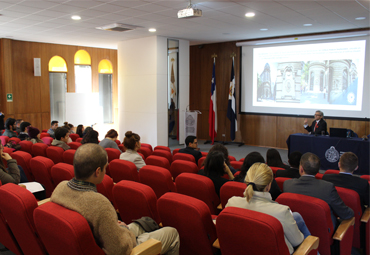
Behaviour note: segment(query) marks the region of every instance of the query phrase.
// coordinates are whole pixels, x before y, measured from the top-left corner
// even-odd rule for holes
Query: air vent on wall
[[[133,25],[118,23],[113,23],[115,24],[111,24],[99,27],[96,27],[96,29],[111,31],[121,32],[134,30],[134,29],[138,28],[142,28],[141,26],[137,26]]]

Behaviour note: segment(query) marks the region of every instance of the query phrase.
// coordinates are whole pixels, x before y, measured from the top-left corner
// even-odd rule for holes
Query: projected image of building
[[[300,60],[295,62],[281,62],[277,64],[277,74],[275,86],[276,90],[276,95],[275,100],[278,102],[290,102],[295,103],[300,102],[301,90],[301,81],[302,65]]]

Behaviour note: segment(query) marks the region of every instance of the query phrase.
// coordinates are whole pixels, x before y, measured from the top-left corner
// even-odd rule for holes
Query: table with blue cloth
[[[299,151],[303,154],[309,152],[316,154],[320,159],[321,163],[320,170],[335,169],[339,169],[338,164],[340,156],[345,152],[352,152],[356,154],[359,160],[359,168],[353,173],[357,175],[369,175],[370,169],[370,144],[369,140],[365,141],[360,138],[342,138],[325,136],[318,135],[318,136],[299,133],[288,136],[287,142],[288,150],[288,154],[295,151]]]

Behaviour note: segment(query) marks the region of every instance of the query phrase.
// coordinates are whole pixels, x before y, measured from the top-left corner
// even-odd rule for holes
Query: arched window
[[[65,100],[67,89],[67,66],[66,62],[61,56],[55,56],[50,59],[48,66],[49,72],[50,101],[50,114],[51,120],[56,120],[60,123],[64,123],[66,114]]]
[[[112,110],[112,82],[113,70],[111,62],[109,60],[103,59],[105,60],[101,60],[98,66],[99,74],[99,105],[102,109],[103,115],[103,119],[104,123],[112,123],[113,121]]]
[[[67,71],[67,65],[65,61],[62,57],[58,56],[55,56],[50,59],[48,67],[49,67],[49,72],[62,72],[66,73]]]
[[[78,93],[90,93],[92,90],[92,84],[91,63],[91,59],[89,53],[88,53],[84,50],[81,50],[77,51],[74,58],[75,70],[75,92]]]

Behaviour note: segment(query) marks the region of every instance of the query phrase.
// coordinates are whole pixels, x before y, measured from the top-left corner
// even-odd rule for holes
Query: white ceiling
[[[370,27],[370,0],[292,0],[218,1],[191,1],[204,12],[202,17],[187,19],[177,19],[178,10],[186,8],[190,1],[178,0],[167,1],[153,0],[62,0],[0,0],[0,38],[7,38],[18,40],[108,48],[116,49],[118,42],[148,36],[156,35],[189,40],[192,45],[197,44],[270,37],[363,28]],[[113,23],[123,23],[144,27],[127,32],[114,32],[98,30],[94,28]],[[255,17],[247,19],[244,15],[248,12],[255,12]],[[83,18],[78,21],[71,20],[71,15],[79,15]],[[152,34],[147,30],[153,27],[158,31]],[[365,17],[365,20],[356,20],[357,17]],[[313,25],[308,27],[302,26],[308,23]],[[259,31],[266,27],[268,31]]]

